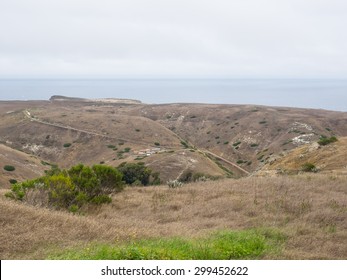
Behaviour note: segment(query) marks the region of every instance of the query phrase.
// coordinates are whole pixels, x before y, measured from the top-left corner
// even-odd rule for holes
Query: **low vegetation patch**
[[[188,143],[185,141],[181,141],[181,145],[186,149],[190,148],[189,147]]]
[[[73,144],[69,143],[66,143],[62,146],[65,148],[67,148],[71,146]]]
[[[221,260],[244,259],[260,259],[279,250],[286,238],[281,234],[272,230],[245,230],[243,231],[219,231],[206,238],[197,238],[193,239],[177,238],[154,239],[134,241],[123,244],[116,245],[102,244],[92,244],[82,249],[71,249],[64,252],[49,256],[50,259],[69,260]]]
[[[235,147],[239,146],[241,143],[241,141],[237,141],[239,142],[236,142],[232,145]]]
[[[219,177],[217,176],[211,176],[211,175],[200,172],[195,173],[189,169],[182,174],[178,180],[180,182],[185,183],[198,182],[213,181],[219,179]]]
[[[326,146],[327,145],[338,141],[338,139],[334,136],[333,136],[329,138],[325,137],[321,137],[319,141],[318,140],[318,144],[322,146]]]
[[[17,180],[13,179],[11,179],[9,180],[10,184],[16,184],[17,182]]]
[[[302,166],[302,171],[307,172],[314,172],[314,173],[318,171],[317,167],[312,163],[308,162],[306,163]]]
[[[15,167],[11,165],[5,165],[4,168],[5,171],[11,172],[15,170]]]

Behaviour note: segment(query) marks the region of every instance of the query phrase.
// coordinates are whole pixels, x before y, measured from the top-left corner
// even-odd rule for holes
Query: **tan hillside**
[[[35,178],[43,175],[44,171],[47,167],[44,162],[32,155],[28,154],[12,149],[7,146],[0,144],[0,188],[10,188],[10,180],[22,181]],[[7,165],[12,166],[16,169],[13,171],[7,171],[3,168]]]
[[[123,162],[144,162],[160,173],[163,182],[171,179],[175,179],[188,170],[214,176],[242,177],[261,169],[274,158],[308,143],[315,143],[321,135],[342,137],[347,135],[347,113],[318,110],[241,105],[173,104],[151,105],[143,104],[137,101],[113,99],[100,100],[91,100],[56,96],[49,101],[11,102],[0,102],[0,143],[16,150],[31,154],[43,161],[66,168],[78,163],[84,163],[90,165],[100,163],[117,166]]]
[[[281,157],[273,158],[270,163],[263,168],[260,172],[261,174],[268,173],[270,174],[274,172],[279,173],[293,173],[302,171],[303,166],[307,163],[311,163],[315,165],[319,172],[332,173],[330,172],[347,175],[347,137],[340,137],[338,141],[325,146],[321,146],[317,143],[308,144],[293,150],[285,154]]]

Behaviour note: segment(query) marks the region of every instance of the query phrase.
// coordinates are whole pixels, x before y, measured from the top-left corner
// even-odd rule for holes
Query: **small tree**
[[[146,186],[150,184],[150,179],[152,171],[152,170],[147,167],[143,163],[139,162],[141,163],[122,163],[119,167],[118,165],[118,169],[123,175],[123,179],[125,183],[131,185],[135,183],[137,181],[141,182],[142,185]]]

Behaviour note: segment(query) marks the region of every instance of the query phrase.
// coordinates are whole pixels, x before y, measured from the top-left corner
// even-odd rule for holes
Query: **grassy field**
[[[347,259],[347,177],[315,174],[304,175],[273,177],[252,177],[236,180],[231,179],[211,182],[189,184],[177,189],[170,189],[166,186],[150,187],[130,187],[114,196],[111,204],[85,209],[85,214],[80,216],[35,207],[8,200],[3,195],[5,190],[1,190],[0,207],[1,214],[0,219],[1,230],[0,259],[189,259]]]

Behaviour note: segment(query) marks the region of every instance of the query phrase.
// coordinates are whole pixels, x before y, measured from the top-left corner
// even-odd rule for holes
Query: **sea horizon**
[[[85,98],[110,98],[133,99],[149,104],[182,103],[233,104],[238,105],[244,104],[315,109],[321,109],[347,112],[347,79],[306,79],[280,78],[276,79],[228,78],[144,78],[133,77],[135,78],[0,78],[0,100],[47,100],[54,95]]]

